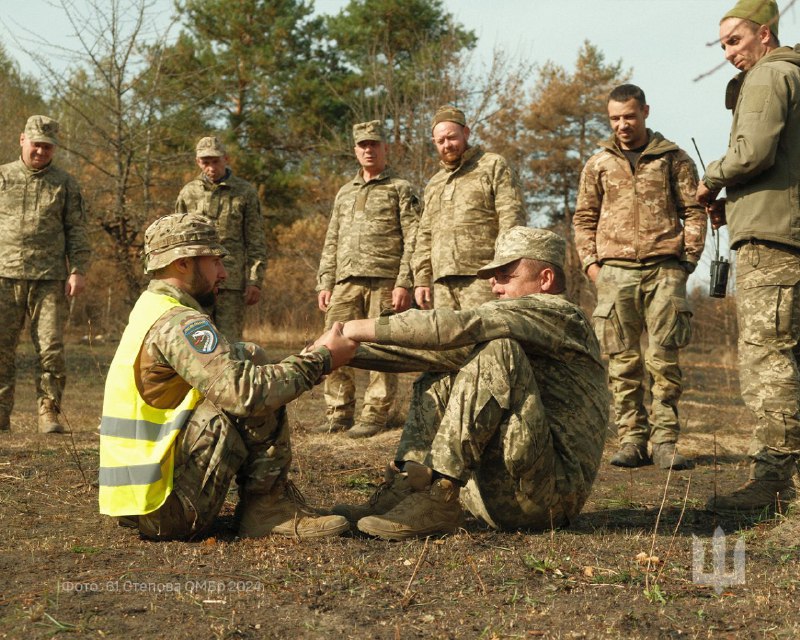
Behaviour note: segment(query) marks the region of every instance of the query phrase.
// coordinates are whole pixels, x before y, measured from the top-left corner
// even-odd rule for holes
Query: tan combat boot
[[[785,512],[790,502],[795,496],[795,490],[791,479],[784,480],[752,479],[726,495],[711,496],[706,505],[706,510],[721,514],[731,514],[745,512],[756,512],[764,510]]]
[[[343,516],[354,524],[364,517],[384,514],[396,506],[414,491],[423,491],[429,489],[432,478],[432,471],[429,467],[413,462],[406,462],[402,473],[393,462],[388,464],[385,472],[384,481],[371,496],[366,504],[359,505],[337,504],[331,509],[332,513]]]
[[[660,444],[654,444],[652,448],[653,452],[652,458],[655,465],[662,469],[683,470],[693,469],[695,465],[693,460],[684,456],[677,452],[675,443],[664,443]]]
[[[460,487],[447,478],[439,478],[432,483],[428,491],[413,492],[395,507],[382,515],[364,517],[357,522],[358,529],[367,534],[388,540],[401,540],[409,538],[448,533],[456,530],[463,524],[463,512],[459,502]]]
[[[303,539],[308,539],[339,535],[350,529],[350,524],[344,517],[337,515],[320,516],[308,505],[300,492],[288,479],[273,491],[267,494],[244,494],[237,505],[236,516],[239,521],[238,536],[256,538],[272,534]]]
[[[627,468],[635,468],[652,464],[652,461],[647,452],[647,448],[646,444],[642,445],[631,443],[625,443],[615,455],[610,459],[610,464],[615,466]]]
[[[40,433],[50,434],[64,433],[64,428],[59,419],[55,403],[50,398],[44,398],[40,400],[38,415],[38,428]]]

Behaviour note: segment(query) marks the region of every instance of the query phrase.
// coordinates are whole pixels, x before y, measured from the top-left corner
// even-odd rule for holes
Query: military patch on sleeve
[[[208,354],[214,351],[218,344],[219,340],[216,330],[210,322],[206,319],[200,319],[192,322],[184,328],[184,334],[187,340],[194,349],[200,353],[204,354]]]

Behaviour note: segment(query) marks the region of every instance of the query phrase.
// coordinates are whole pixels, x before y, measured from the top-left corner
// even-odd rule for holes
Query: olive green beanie
[[[730,18],[737,18],[749,20],[759,25],[767,25],[776,38],[778,38],[778,33],[779,11],[776,0],[739,0],[734,7],[725,14],[720,22]]]

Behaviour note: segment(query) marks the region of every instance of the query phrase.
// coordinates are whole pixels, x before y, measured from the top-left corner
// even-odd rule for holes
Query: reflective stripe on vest
[[[145,291],[140,297],[133,309],[106,379],[100,437],[99,501],[100,513],[113,516],[138,515],[153,512],[162,505],[172,491],[174,466],[175,442],[193,409],[202,396],[197,390],[191,389],[175,409],[159,409],[147,404],[138,391],[135,378],[135,365],[145,337],[152,326],[162,315],[173,307],[182,305],[172,297]]]

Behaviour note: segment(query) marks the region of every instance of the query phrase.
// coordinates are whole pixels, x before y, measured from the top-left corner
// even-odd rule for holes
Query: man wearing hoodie
[[[683,388],[678,353],[691,339],[690,313],[686,299],[686,280],[700,259],[705,239],[707,215],[694,199],[698,175],[692,159],[674,143],[645,127],[649,109],[642,89],[626,83],[615,88],[609,95],[608,112],[613,134],[587,162],[582,172],[573,222],[577,249],[588,277],[597,285],[597,303],[592,319],[602,349],[609,357],[609,375],[621,448],[611,459],[611,465],[634,468],[655,462],[660,468],[687,469],[694,463],[676,451],[679,429],[677,404]],[[649,414],[645,406],[645,368],[651,384],[652,401]],[[643,359],[639,341],[644,330],[648,335],[648,344]],[[652,459],[648,452],[648,440],[652,446]]]
[[[715,227],[728,223],[731,248],[737,250],[736,297],[739,331],[738,350],[742,398],[758,421],[748,453],[751,461],[748,482],[727,495],[717,495],[709,501],[708,508],[717,512],[756,511],[776,506],[793,493],[792,481],[800,454],[800,375],[798,371],[800,332],[800,145],[800,47],[780,47],[778,39],[779,11],[775,0],[741,0],[720,21],[720,40],[726,57],[741,73],[729,83],[725,104],[734,111],[728,150],[720,160],[710,163],[697,190],[697,201],[707,206]],[[715,199],[723,187],[727,193],[727,201]]]

